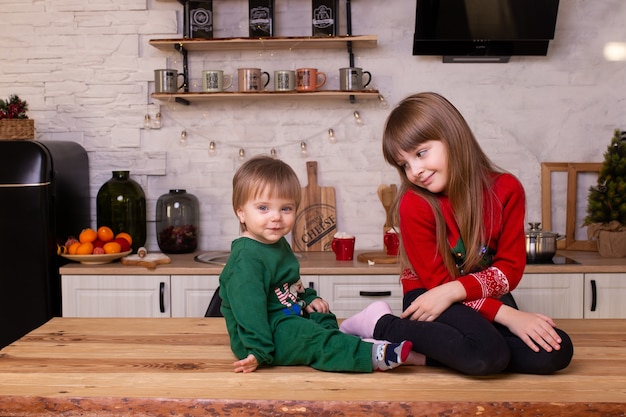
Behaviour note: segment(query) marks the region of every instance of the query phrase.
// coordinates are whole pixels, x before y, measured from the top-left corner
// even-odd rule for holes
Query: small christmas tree
[[[26,113],[28,109],[28,105],[26,101],[21,100],[17,95],[12,95],[6,100],[0,99],[0,119],[28,119]]]
[[[608,223],[616,221],[622,225],[626,225],[626,132],[622,131],[616,129],[610,145],[604,155],[604,161],[600,170],[597,185],[590,187],[588,198],[588,204],[587,215],[584,220],[584,225],[589,225],[595,223]]]

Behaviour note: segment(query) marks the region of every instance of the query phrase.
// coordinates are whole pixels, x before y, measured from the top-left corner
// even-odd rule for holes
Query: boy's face
[[[291,231],[295,223],[296,211],[296,201],[270,197],[266,192],[264,194],[248,201],[236,211],[238,217],[241,223],[245,224],[247,230],[242,234],[245,236],[263,243],[270,244],[276,242]]]

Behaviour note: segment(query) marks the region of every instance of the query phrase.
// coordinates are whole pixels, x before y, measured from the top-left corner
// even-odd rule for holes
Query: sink
[[[195,261],[210,264],[221,265],[225,265],[230,255],[230,251],[209,251],[196,255],[194,258]]]
[[[230,255],[230,251],[209,251],[202,253],[195,256],[194,260],[198,262],[224,266],[228,260]],[[296,252],[295,255],[298,259],[302,259],[302,254]]]

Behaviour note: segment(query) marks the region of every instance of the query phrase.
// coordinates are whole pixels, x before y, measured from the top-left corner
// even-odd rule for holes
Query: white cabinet
[[[62,280],[62,316],[67,317],[170,317],[170,301],[169,294],[170,279],[169,275],[124,275],[120,276],[110,275],[103,276],[87,275],[63,275]]]
[[[204,275],[181,275],[179,276],[173,275],[170,280],[171,288],[171,317],[204,317],[205,312],[214,293],[219,285],[219,275],[214,275],[210,276]]]
[[[67,317],[203,317],[214,292],[218,285],[218,275],[171,276],[167,275],[62,275],[62,316]]]
[[[618,273],[586,273],[584,280],[584,318],[626,318],[626,275]]]
[[[402,310],[402,301],[403,295],[398,275],[325,275],[319,276],[318,295],[329,302],[331,310],[338,318],[347,318],[360,311],[373,302],[379,300],[386,301],[391,307],[395,315],[399,315]]]
[[[552,318],[583,318],[583,274],[567,274],[552,273],[548,274],[525,274],[518,286],[512,293],[520,310],[544,314]]]

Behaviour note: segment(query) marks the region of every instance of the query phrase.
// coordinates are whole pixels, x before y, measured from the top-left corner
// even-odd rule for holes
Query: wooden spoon
[[[384,227],[387,228],[393,226],[392,222],[393,224],[391,213],[391,208],[393,204],[394,198],[394,191],[392,187],[385,187],[382,191],[382,195],[381,200],[386,212],[386,219]]]

